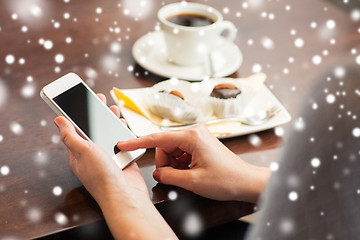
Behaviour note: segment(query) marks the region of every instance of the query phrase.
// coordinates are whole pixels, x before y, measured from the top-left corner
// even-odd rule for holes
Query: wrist
[[[95,197],[95,199],[101,208],[114,208],[119,205],[133,209],[143,209],[145,205],[152,204],[152,203],[149,197],[146,193],[132,189],[126,189],[126,186],[123,186],[120,190],[118,186],[114,188],[104,189],[101,195]]]
[[[241,184],[237,184],[238,188],[236,189],[237,193],[235,197],[236,200],[256,203],[258,199],[264,190],[266,186],[271,173],[270,169],[265,167],[261,167],[249,164],[247,164],[245,174],[243,168],[239,170],[238,176],[242,176],[240,180]]]

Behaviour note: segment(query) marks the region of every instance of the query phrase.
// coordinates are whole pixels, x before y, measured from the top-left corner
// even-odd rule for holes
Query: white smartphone
[[[121,169],[123,169],[141,157],[145,153],[146,149],[140,149],[133,151],[120,151],[116,146],[116,142],[137,138],[106,105],[98,97],[85,83],[79,76],[74,73],[69,73],[64,76],[47,85],[41,90],[40,94],[43,99],[53,110],[57,114],[65,117],[70,120],[82,137],[99,145],[109,154]]]

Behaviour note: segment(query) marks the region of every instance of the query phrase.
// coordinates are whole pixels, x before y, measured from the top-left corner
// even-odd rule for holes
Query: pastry
[[[157,92],[152,94],[148,98],[148,102],[149,110],[153,113],[162,118],[177,122],[190,123],[195,122],[201,113],[201,111],[196,107],[190,104],[185,100],[183,95],[180,91],[176,90],[170,90],[172,91],[165,90],[161,90]]]

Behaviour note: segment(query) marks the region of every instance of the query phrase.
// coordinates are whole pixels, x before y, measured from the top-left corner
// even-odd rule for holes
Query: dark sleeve
[[[360,68],[354,66],[346,68],[346,75],[342,78],[338,78],[331,73],[323,75],[312,89],[307,98],[302,101],[303,105],[300,115],[294,117],[292,131],[284,147],[284,152],[279,162],[279,169],[273,173],[260,204],[260,217],[249,233],[247,239],[255,240],[280,239],[321,239],[325,240],[346,239],[360,239]]]

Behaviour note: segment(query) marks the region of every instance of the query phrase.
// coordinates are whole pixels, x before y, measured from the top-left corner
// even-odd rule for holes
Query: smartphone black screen
[[[112,156],[114,155],[114,147],[119,140],[130,140],[133,136],[122,124],[118,118],[112,113],[99,101],[98,97],[93,95],[81,82],[79,84],[53,98],[55,102],[75,123],[92,141],[99,145]]]

